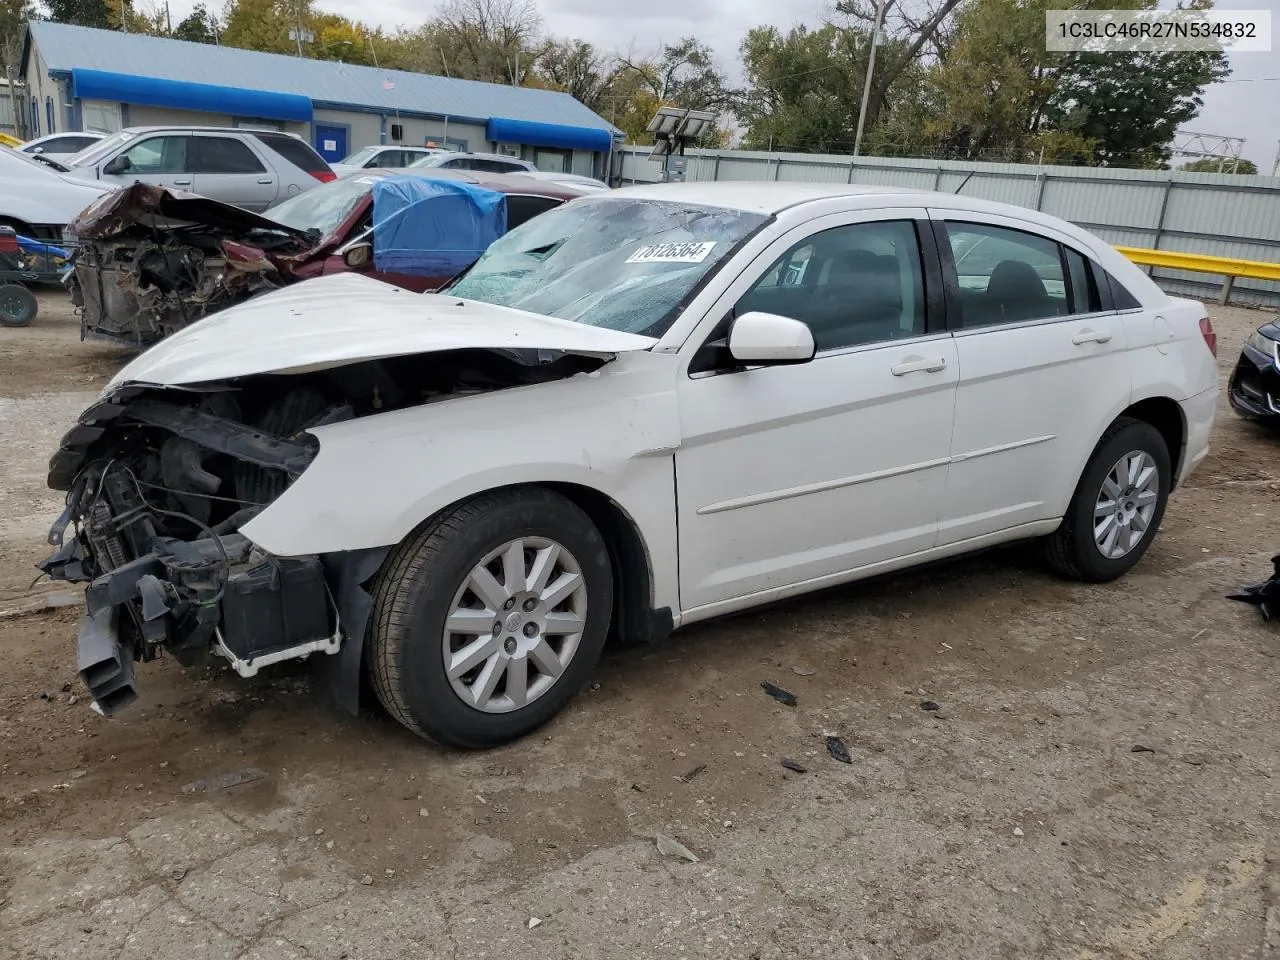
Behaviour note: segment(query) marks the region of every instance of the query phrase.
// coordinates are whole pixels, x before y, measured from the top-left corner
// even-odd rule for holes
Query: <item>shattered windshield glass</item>
[[[342,178],[299,194],[282,202],[269,210],[266,215],[274,221],[302,231],[316,231],[319,237],[326,237],[338,229],[354,210],[356,206],[369,192],[379,177],[363,173],[357,176]]]
[[[535,217],[496,241],[473,267],[447,288],[449,294],[610,329],[658,337],[674,322],[678,307],[702,280],[713,273],[736,246],[768,221],[764,215],[721,208],[646,199],[592,197],[574,202]]]

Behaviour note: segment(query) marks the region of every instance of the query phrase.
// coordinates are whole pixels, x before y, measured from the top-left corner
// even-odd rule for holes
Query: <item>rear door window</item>
[[[507,229],[511,230],[538,215],[559,206],[563,201],[558,199],[518,195],[509,195],[507,199]]]
[[[1051,239],[1029,232],[985,224],[948,221],[945,225],[957,280],[962,326],[968,328],[1064,316],[1070,313],[1061,246]]]
[[[194,136],[191,140],[190,168],[192,172],[208,174],[253,174],[265,172],[265,167],[249,147],[236,138],[228,137]]]

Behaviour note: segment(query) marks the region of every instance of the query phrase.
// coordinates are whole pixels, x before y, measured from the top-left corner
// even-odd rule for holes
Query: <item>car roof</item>
[[[799,182],[721,181],[687,181],[675,183],[657,183],[623,187],[614,192],[621,195],[647,199],[668,200],[766,214],[775,214],[790,207],[812,201],[849,196],[868,197],[881,195],[891,196],[897,201],[910,196],[924,197],[938,195],[904,188],[878,186]]]
[[[170,124],[166,125],[132,126],[123,129],[135,134],[162,131],[174,131],[207,132],[228,133],[254,135],[261,134],[289,136],[307,142],[300,135],[280,130],[263,130],[248,128],[217,126],[206,126],[190,124]]]
[[[366,169],[351,173],[348,178],[371,177],[420,177],[468,182],[507,194],[533,196],[564,200],[573,199],[594,192],[559,183],[548,182],[526,177],[475,171],[429,168]]]

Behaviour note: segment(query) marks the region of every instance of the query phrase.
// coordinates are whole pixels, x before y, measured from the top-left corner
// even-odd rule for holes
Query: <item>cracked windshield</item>
[[[536,217],[493,244],[482,258],[447,290],[450,294],[615,330],[657,337],[674,321],[677,308],[703,279],[711,275],[735,247],[768,220],[764,215],[672,202],[603,199],[572,204]]]

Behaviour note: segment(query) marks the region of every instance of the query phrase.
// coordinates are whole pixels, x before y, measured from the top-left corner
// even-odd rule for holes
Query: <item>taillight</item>
[[[0,253],[17,254],[20,250],[17,238],[16,233],[9,229],[0,229]]]
[[[1205,342],[1211,353],[1216,359],[1217,355],[1217,336],[1210,319],[1206,316],[1200,319],[1199,324],[1201,332]]]
[[[335,181],[337,177],[337,174],[330,170],[317,170],[315,171],[311,171],[311,175],[318,180],[324,183]]]

